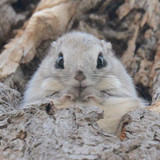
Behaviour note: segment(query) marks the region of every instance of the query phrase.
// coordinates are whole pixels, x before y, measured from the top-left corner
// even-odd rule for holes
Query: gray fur
[[[104,110],[104,119],[100,120],[98,123],[106,132],[111,133],[115,133],[116,129],[121,118],[124,114],[133,109],[143,106],[143,103],[139,97],[138,99],[134,85],[131,78],[120,61],[116,58],[112,50],[111,44],[104,41],[98,39],[92,35],[84,33],[78,32],[72,32],[64,35],[57,40],[58,41],[52,43],[49,53],[43,61],[36,72],[29,82],[26,90],[24,96],[23,107],[26,107],[27,105],[41,101],[45,99],[52,100],[56,107],[62,108],[71,106],[75,105],[94,105]],[[88,87],[82,92],[80,94],[79,91],[75,89],[80,83],[74,78],[78,70],[82,70],[86,78],[81,84]],[[107,62],[106,67],[99,69],[96,68],[97,64],[97,59],[100,52],[102,52],[104,57]],[[56,61],[60,52],[62,52],[64,57],[64,69],[56,69],[55,66]]]

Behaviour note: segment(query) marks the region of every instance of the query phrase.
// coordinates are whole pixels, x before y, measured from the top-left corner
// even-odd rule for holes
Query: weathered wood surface
[[[30,7],[29,4],[26,5],[23,0],[1,0],[0,3],[0,51],[1,49],[1,48],[9,39],[14,37],[16,33],[14,33],[16,32],[12,29],[19,28],[29,16],[31,11],[35,8],[35,4],[32,4]],[[19,7],[21,7],[21,12],[19,11],[20,9],[19,9],[17,5],[21,5]],[[25,1],[27,2],[28,1],[29,3],[29,0]]]
[[[0,57],[0,81],[5,84],[0,84],[0,159],[4,160],[31,159],[41,159],[45,160],[52,159],[129,159],[133,160],[146,159],[148,160],[153,159],[158,160],[160,156],[160,102],[159,98],[160,92],[160,79],[159,65],[160,57],[159,53],[160,31],[160,2],[157,0],[129,0],[92,0],[88,1],[82,0],[41,0],[34,12],[30,8],[27,14],[17,13],[12,4],[23,1],[11,0],[13,1],[2,0],[0,4],[0,48],[1,52]],[[127,114],[121,122],[122,129],[119,136],[105,134],[95,123],[103,116],[103,112],[97,108],[92,106],[87,108],[84,106],[80,108],[58,109],[48,102],[44,102],[44,104],[38,104],[22,110],[18,109],[21,99],[20,93],[7,87],[8,86],[17,90],[22,94],[26,83],[28,79],[36,69],[42,58],[46,55],[51,41],[55,39],[62,34],[73,29],[91,33],[98,37],[112,42],[113,48],[116,53],[122,60],[128,71],[133,77],[138,88],[139,93],[148,100],[152,101],[153,105],[143,110],[137,110]],[[16,36],[9,42],[11,32],[14,37],[15,30],[20,27],[16,25],[21,21],[26,23],[17,32]],[[33,2],[28,0],[32,7]],[[4,21],[4,16],[9,17]],[[29,15],[32,16],[26,21]]]
[[[5,99],[1,95],[0,99],[3,99],[3,103],[0,107],[0,109],[3,113],[0,117],[0,158],[2,160],[15,160],[22,159],[26,160],[31,159],[41,159],[45,160],[56,159],[66,159],[70,160],[81,159],[112,159],[137,160],[141,159],[152,160],[150,159],[158,160],[160,156],[160,126],[159,128],[160,117],[158,113],[147,110],[137,110],[127,114],[123,120],[125,127],[125,138],[122,142],[114,135],[105,134],[97,125],[96,121],[102,118],[103,112],[96,107],[74,107],[67,109],[56,109],[52,104],[46,103],[33,106],[20,110],[15,109],[11,111],[14,107],[12,106],[13,102],[7,100],[14,95],[19,97],[19,93],[6,87],[1,85],[1,91],[9,91]],[[9,107],[8,108],[4,105],[6,102]],[[16,104],[17,100],[14,99]]]

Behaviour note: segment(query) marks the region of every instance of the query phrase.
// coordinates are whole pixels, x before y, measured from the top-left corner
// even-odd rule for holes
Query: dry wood
[[[39,104],[20,110],[15,109],[11,111],[14,107],[12,107],[13,102],[7,100],[14,95],[19,97],[19,93],[3,85],[1,85],[0,91],[7,91],[8,93],[5,100],[3,95],[0,96],[0,100],[3,104],[0,106],[0,110],[2,111],[0,118],[0,159],[4,160],[31,159],[41,159],[45,160],[54,159],[80,160],[85,159],[116,159],[133,160],[146,159],[148,160],[153,159],[158,160],[160,156],[160,130],[159,126],[160,118],[159,114],[148,110],[137,110],[126,115],[122,121],[125,128],[125,138],[122,142],[114,135],[110,135],[105,133],[98,127],[96,123],[102,116],[103,111],[98,109],[97,107],[72,107],[68,109],[56,109],[53,104],[45,102],[43,104]],[[9,107],[4,106],[5,102]],[[8,108],[10,108],[10,113],[8,109]]]
[[[60,0],[58,4],[53,4],[51,3],[53,2],[49,1],[47,2],[51,2],[50,7],[49,5],[47,9],[45,5],[42,10],[35,12],[30,19],[25,25],[23,29],[24,30],[19,31],[18,35],[9,43],[5,46],[5,50],[1,53],[0,58],[0,78],[3,79],[9,76],[16,71],[20,63],[26,63],[32,60],[35,54],[36,48],[42,41],[51,38],[56,37],[61,34],[65,31],[68,24],[76,9],[75,2],[65,1],[66,2],[61,1]],[[41,6],[41,2],[39,6],[38,8],[40,8]]]

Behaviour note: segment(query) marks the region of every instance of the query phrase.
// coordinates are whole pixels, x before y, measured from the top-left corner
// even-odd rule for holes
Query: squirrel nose
[[[73,78],[80,82],[86,79],[86,78],[83,72],[82,71],[78,71],[75,77]]]

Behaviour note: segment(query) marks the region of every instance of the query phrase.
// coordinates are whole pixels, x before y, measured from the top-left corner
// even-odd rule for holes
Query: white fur
[[[139,97],[138,99],[134,85],[131,78],[121,63],[114,55],[112,51],[112,47],[110,43],[103,40],[102,41],[91,35],[85,33],[77,32],[71,32],[61,37],[55,42],[52,43],[50,51],[48,55],[42,62],[36,73],[34,75],[29,82],[26,90],[24,96],[23,106],[42,100],[47,99],[52,100],[57,107],[68,107],[71,105],[95,105],[99,107],[104,110],[104,119],[100,120],[98,123],[106,132],[111,133],[115,133],[117,127],[119,122],[123,115],[129,111],[138,107],[143,106],[143,103]],[[76,80],[74,78],[78,70],[82,70],[86,78],[81,84],[88,87],[80,94],[75,88],[80,83]],[[97,64],[97,59],[100,52],[102,52],[104,58],[107,62],[106,68],[98,69],[96,68]],[[56,61],[58,58],[59,52],[63,52],[64,62],[64,69],[56,69],[55,66]]]

